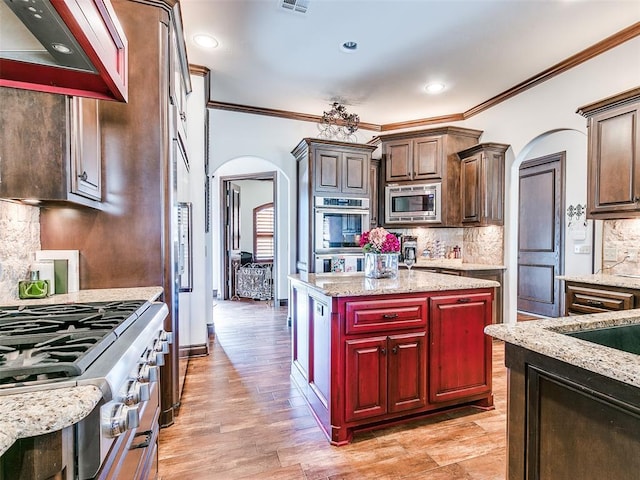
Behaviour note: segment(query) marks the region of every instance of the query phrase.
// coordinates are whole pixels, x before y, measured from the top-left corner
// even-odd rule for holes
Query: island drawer
[[[414,328],[426,327],[428,311],[427,298],[397,299],[390,299],[367,301],[349,301],[345,303],[346,334],[354,334]]]
[[[634,296],[633,292],[616,291],[611,290],[590,288],[572,285],[566,285],[566,312],[568,315],[596,313],[611,311],[620,311],[634,308]]]

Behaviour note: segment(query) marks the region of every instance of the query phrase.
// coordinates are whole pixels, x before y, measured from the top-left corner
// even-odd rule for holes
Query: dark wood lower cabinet
[[[507,343],[505,348],[506,362],[509,372],[508,451],[508,480],[547,480],[564,479],[599,480],[603,479],[632,480],[639,479],[640,465],[640,389]]]
[[[491,389],[491,339],[484,334],[484,327],[491,323],[493,289],[444,292],[342,297],[328,297],[306,286],[305,282],[291,280],[292,360],[291,376],[307,401],[321,427],[333,445],[342,445],[350,442],[354,431],[384,426],[449,408],[471,405],[482,408],[492,408],[493,400]]]

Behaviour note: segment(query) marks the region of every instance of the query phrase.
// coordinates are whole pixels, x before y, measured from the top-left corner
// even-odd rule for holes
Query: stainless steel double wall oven
[[[369,228],[370,213],[369,208],[369,198],[352,198],[320,196],[316,196],[314,210],[314,256],[316,272],[347,271],[362,271],[364,257],[361,251],[360,242],[361,234]]]

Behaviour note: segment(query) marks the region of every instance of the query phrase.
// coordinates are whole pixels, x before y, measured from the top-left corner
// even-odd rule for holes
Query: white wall
[[[519,165],[533,150],[537,154],[555,149],[566,150],[572,166],[576,168],[568,177],[567,196],[577,200],[582,197],[581,189],[585,181],[582,160],[586,154],[586,120],[574,112],[579,107],[640,85],[640,38],[636,38],[463,122],[455,125],[484,130],[481,141],[506,143],[512,145],[507,154],[505,246],[505,262],[508,267],[505,283],[505,321],[515,321],[516,289],[515,277],[517,229],[517,174]],[[277,166],[289,180],[289,197],[295,199],[295,162],[289,151],[305,136],[317,137],[317,128],[313,123],[213,110],[211,134],[211,156],[213,165],[219,166],[235,158],[250,156]],[[359,142],[366,143],[374,133],[359,130]],[[556,130],[571,130],[579,133],[568,133],[555,137],[543,135]],[[569,262],[568,269],[583,269],[582,261],[574,259]],[[295,252],[289,251],[289,273],[295,268]],[[288,214],[290,224],[295,225],[295,208],[291,208]],[[294,232],[291,228],[289,245],[295,245]],[[431,116],[425,108],[424,117]],[[215,90],[215,74],[212,81]],[[585,140],[578,140],[578,134]]]
[[[190,346],[207,345],[207,325],[213,323],[213,308],[211,270],[211,232],[205,234],[205,183],[206,177],[204,169],[205,159],[205,125],[207,113],[205,106],[205,84],[204,77],[197,75],[191,75],[192,91],[187,98],[187,153],[189,160],[189,172],[184,170],[178,176],[178,200],[192,202],[192,223],[193,287],[191,293],[180,293],[180,338],[180,346]]]

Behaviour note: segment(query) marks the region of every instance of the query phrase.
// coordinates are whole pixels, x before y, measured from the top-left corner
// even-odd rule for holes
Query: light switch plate
[[[575,245],[574,248],[574,253],[577,254],[590,254],[591,252],[591,245],[587,244],[582,244],[580,245]]]

